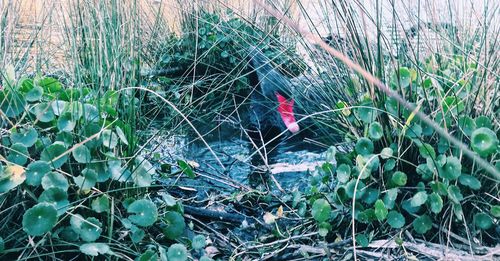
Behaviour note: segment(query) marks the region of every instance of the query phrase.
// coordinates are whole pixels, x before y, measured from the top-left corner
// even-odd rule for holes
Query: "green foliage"
[[[188,259],[188,255],[186,247],[182,244],[174,244],[170,246],[167,253],[168,259],[168,260],[175,261],[184,261]]]
[[[490,129],[485,127],[482,127],[477,129],[472,132],[471,141],[472,149],[480,155],[485,157],[497,150],[498,143],[498,139],[496,134]]]
[[[387,218],[388,224],[393,228],[402,228],[405,224],[405,219],[403,215],[397,211],[392,210],[388,213]]]
[[[198,250],[203,249],[206,245],[206,243],[205,236],[201,235],[195,235],[197,236],[193,237],[191,245],[192,245],[193,249]]]
[[[431,218],[427,215],[423,215],[418,217],[412,223],[414,231],[420,234],[424,234],[429,231],[432,227],[432,222]]]
[[[78,91],[64,88],[60,82],[52,78],[37,77],[33,80],[24,80],[8,89],[0,89],[0,98],[6,102],[1,104],[1,111],[16,127],[11,129],[0,137],[2,154],[0,166],[0,194],[14,200],[10,203],[18,207],[5,210],[10,220],[5,220],[13,227],[3,227],[2,234],[16,239],[13,249],[34,240],[41,240],[36,243],[42,249],[58,251],[57,246],[70,246],[66,242],[75,242],[79,252],[92,257],[116,255],[105,242],[104,236],[123,242],[122,232],[130,235],[124,243],[141,245],[144,240],[161,235],[160,229],[147,229],[157,225],[156,221],[160,218],[157,205],[148,199],[144,199],[144,194],[152,184],[156,169],[148,159],[137,157],[132,161],[123,157],[129,150],[135,153],[130,145],[136,142],[125,134],[132,128],[120,119],[121,111],[117,110],[120,99],[119,93],[110,91],[101,96],[92,91]],[[175,199],[171,196],[168,207],[173,208],[162,219],[173,226],[165,229],[169,235],[160,244],[169,244],[183,236],[186,225]],[[168,253],[179,260],[187,258],[187,249],[176,246]],[[196,251],[203,255],[204,242],[198,237],[193,240]],[[158,257],[158,251],[148,250],[145,245],[139,249],[144,253],[140,258],[150,251]],[[127,198],[131,200],[127,205],[115,204]],[[16,197],[22,193],[28,197]],[[77,101],[73,96],[82,98]],[[46,248],[44,244],[52,245]],[[6,126],[2,120],[2,127]]]
[[[331,207],[329,203],[324,199],[318,199],[313,202],[311,213],[313,217],[316,221],[321,223],[322,222],[328,220],[331,214]]]
[[[460,150],[445,139],[434,134],[434,130],[419,120],[413,112],[405,109],[393,99],[380,94],[370,98],[365,94],[352,107],[354,114],[343,114],[351,130],[355,130],[347,137],[360,137],[354,140],[354,150],[349,152],[337,152],[334,159],[339,163],[335,171],[336,177],[336,187],[333,192],[320,184],[312,184],[313,190],[328,193],[335,203],[332,213],[340,209],[350,209],[350,215],[354,215],[358,227],[374,232],[386,228],[398,230],[411,223],[410,229],[418,235],[438,232],[435,225],[446,221],[453,224],[454,232],[464,235],[469,232],[459,227],[465,222],[474,224],[474,233],[479,233],[491,240],[496,240],[489,234],[497,221],[493,218],[499,215],[498,207],[488,195],[498,194],[498,186],[490,180],[485,178],[487,174],[471,160],[465,158]],[[495,126],[490,116],[471,114],[472,109],[469,105],[463,93],[457,93],[453,84],[443,84],[435,87],[436,82],[428,76],[418,75],[416,70],[408,67],[402,67],[390,74],[390,87],[399,92],[411,102],[420,103],[415,109],[426,114],[471,148],[479,156],[493,164],[498,160],[498,144],[499,126]],[[312,206],[312,217],[318,221],[318,228],[325,219],[317,220],[316,203],[322,199],[317,199]],[[460,69],[454,67],[452,72],[462,75],[468,71],[467,66]],[[443,75],[442,82],[453,81],[455,75]],[[365,234],[356,234],[357,243],[365,242]],[[340,216],[332,215],[334,222],[342,222]],[[442,214],[447,209],[452,210],[448,216]],[[326,185],[329,179],[324,178],[323,181]],[[371,111],[378,111],[374,115]]]
[[[166,213],[163,218],[163,222],[165,223],[165,227],[163,229],[164,236],[170,239],[175,239],[182,235],[186,226],[185,223],[184,218],[180,213],[173,211]]]
[[[130,213],[134,213],[127,218],[133,223],[137,225],[145,227],[153,225],[156,221],[158,217],[158,212],[156,206],[152,201],[144,199],[140,199],[142,200],[137,200],[128,206],[127,211]]]
[[[99,254],[104,255],[113,253],[110,248],[108,244],[102,243],[85,243],[80,246],[80,251],[84,254],[92,256],[98,256]]]
[[[52,205],[47,203],[39,203],[26,211],[23,216],[22,222],[24,231],[29,235],[34,236],[40,236],[50,231],[55,225],[57,221],[57,212],[56,208]]]

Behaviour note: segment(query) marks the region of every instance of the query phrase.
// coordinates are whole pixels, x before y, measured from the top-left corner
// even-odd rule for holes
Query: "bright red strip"
[[[295,133],[299,131],[300,129],[295,119],[294,112],[293,113],[294,100],[292,99],[288,100],[284,97],[278,93],[276,93],[276,96],[279,102],[278,111],[285,125],[290,132]]]

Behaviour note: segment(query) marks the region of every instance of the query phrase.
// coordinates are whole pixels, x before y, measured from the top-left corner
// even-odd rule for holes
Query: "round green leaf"
[[[184,218],[181,214],[177,212],[172,211],[167,213],[166,213],[163,219],[163,220],[166,224],[166,225],[163,229],[164,234],[166,238],[173,240],[180,236],[184,233],[184,230],[186,225],[184,219]]]
[[[360,138],[357,142],[355,146],[355,149],[358,154],[363,155],[368,155],[373,153],[374,147],[374,146],[371,140],[367,138]]]
[[[118,141],[118,137],[113,131],[106,129],[107,130],[103,130],[101,134],[101,138],[104,146],[112,149],[117,146]]]
[[[332,228],[331,224],[327,222],[322,222],[318,224],[318,234],[322,237],[326,237],[331,230]]]
[[[422,130],[423,132],[421,125],[414,123],[415,124],[411,124],[411,125],[406,132],[406,136],[410,138],[418,138],[422,136]]]
[[[459,183],[470,188],[474,190],[479,190],[481,187],[481,183],[476,177],[469,175],[465,174],[461,174],[459,178]]]
[[[396,165],[396,163],[395,159],[389,159],[389,161],[388,159],[384,165],[384,171],[388,172],[389,171],[393,170]]]
[[[415,214],[420,210],[420,206],[413,206],[411,203],[411,199],[406,199],[401,202],[401,207],[409,213],[411,214]]]
[[[186,247],[182,244],[177,244],[179,243],[171,245],[168,249],[167,256],[169,261],[186,261],[188,258],[188,253]]]
[[[148,161],[140,157],[136,158],[136,163],[139,163],[138,167],[134,170],[132,174],[132,178],[136,186],[141,187],[145,187],[150,186],[153,180],[152,179],[152,175],[155,174],[155,169],[153,165]]]
[[[86,125],[83,130],[83,135],[85,138],[89,138],[92,136],[93,136],[101,131],[101,126],[96,123],[90,123]],[[102,139],[98,138],[94,138],[91,140],[84,144],[91,149],[100,146],[102,143]]]
[[[369,243],[369,241],[365,234],[357,234],[355,238],[356,238],[356,242],[362,247],[368,247]]]
[[[374,122],[370,124],[368,132],[369,136],[372,140],[379,140],[383,135],[383,129],[381,124],[377,122]]]
[[[91,155],[90,151],[88,147],[84,145],[79,145],[72,151],[72,155],[75,160],[80,163],[89,163],[91,160]]]
[[[31,113],[36,116],[37,120],[41,122],[49,122],[53,120],[54,120],[55,116],[51,106],[49,103],[39,103],[30,109]]]
[[[57,126],[60,131],[72,131],[76,125],[76,123],[73,119],[73,117],[70,112],[65,112],[59,117],[57,122]]]
[[[26,93],[33,89],[34,85],[34,84],[33,80],[29,78],[26,78],[22,77],[18,82],[18,91],[25,93]]]
[[[81,239],[86,242],[91,242],[97,240],[100,236],[102,232],[102,226],[101,222],[97,219],[93,217],[88,217],[85,221],[81,221],[81,224],[78,231]]]
[[[193,237],[191,245],[192,245],[193,249],[197,250],[201,250],[201,249],[205,248],[206,244],[205,236],[201,235],[197,235]]]
[[[454,180],[458,178],[461,174],[462,165],[461,164],[459,159],[453,156],[449,156],[446,160],[446,164],[443,166],[442,171],[439,171],[440,176],[449,180]]]
[[[496,151],[498,144],[498,139],[496,135],[492,130],[488,128],[483,127],[477,129],[472,133],[471,140],[471,148],[481,156],[485,157],[492,153]]]
[[[73,179],[75,183],[80,189],[81,190],[89,190],[95,186],[97,182],[97,174],[94,170],[86,168],[82,170],[81,175],[73,178]]]
[[[385,103],[385,107],[390,114],[397,116],[399,115],[399,105],[397,100],[391,97],[391,98],[386,99]]]
[[[429,168],[427,164],[421,164],[417,166],[416,170],[417,174],[419,174],[422,178],[424,180],[431,180],[433,176],[433,173]]]
[[[346,164],[343,164],[339,165],[336,171],[337,173],[337,180],[341,183],[345,183],[349,181],[351,172],[351,168],[347,165]]]
[[[431,157],[432,159],[436,158],[436,154],[434,149],[431,145],[427,143],[423,143],[419,148],[420,155],[425,158]]]
[[[471,136],[473,131],[476,129],[476,124],[474,120],[468,116],[461,116],[463,117],[459,118],[458,125],[467,136]]]
[[[311,213],[314,219],[318,222],[323,222],[329,219],[331,214],[331,207],[329,203],[324,199],[318,199],[313,202]]]
[[[431,211],[436,214],[440,213],[443,207],[443,201],[441,197],[435,192],[433,192],[429,197],[428,201],[430,206]]]
[[[26,163],[28,159],[29,153],[27,149],[23,144],[19,143],[15,143],[10,147],[9,151],[9,155],[7,156],[7,160],[12,163],[14,163],[22,166]]]
[[[68,103],[65,101],[60,100],[56,100],[51,103],[52,109],[54,113],[56,116],[60,116],[64,111],[67,106]]]
[[[366,224],[368,224],[376,220],[377,220],[377,218],[375,214],[375,210],[373,208],[369,208],[362,211],[360,210],[358,210],[355,212],[356,214],[355,218],[360,222]]]
[[[474,224],[478,227],[483,230],[486,230],[492,227],[493,223],[493,222],[490,216],[484,213],[478,213],[474,215]]]
[[[97,182],[103,182],[107,181],[110,177],[111,175],[110,171],[108,167],[104,161],[103,161],[96,160],[89,163],[87,168],[90,169],[94,170],[97,174]],[[118,162],[120,162],[119,159]],[[109,160],[108,163],[110,162]]]
[[[36,84],[42,88],[43,88],[44,91],[48,93],[57,93],[61,91],[63,87],[62,88],[62,84],[56,79],[51,77],[44,77],[37,81]]]
[[[128,219],[137,225],[145,227],[153,225],[156,221],[158,217],[158,212],[156,206],[152,201],[145,199],[140,199],[142,200],[137,200],[132,203],[127,209],[128,213],[132,213],[136,215],[129,215]]]
[[[121,165],[121,161],[119,160],[109,160],[107,165],[112,179],[118,181],[122,182],[131,181],[129,177],[133,174],[132,173],[123,167]]]
[[[403,215],[397,211],[393,210],[392,210],[388,213],[387,217],[387,221],[389,225],[393,228],[402,228],[405,224],[405,219]]]
[[[494,217],[499,218],[500,216],[500,205],[492,205],[490,211],[490,212]]]
[[[404,173],[400,171],[396,171],[392,176],[391,178],[391,182],[397,186],[402,186],[406,185],[407,181],[407,175]]]
[[[132,242],[137,243],[141,242],[145,236],[145,234],[144,230],[141,229],[136,226],[133,226],[131,230],[132,230],[132,234],[130,235]]]
[[[463,201],[463,196],[461,193],[460,188],[454,185],[450,185],[448,188],[448,198],[452,201],[457,204],[459,204],[462,199]]]
[[[442,138],[441,138],[438,143],[438,147],[437,145],[438,151],[440,153],[444,153],[450,148],[450,144],[449,143],[446,139]],[[437,157],[441,156],[444,157],[444,155],[440,155]]]
[[[424,215],[418,217],[414,220],[412,224],[415,231],[416,232],[420,234],[424,234],[432,228],[432,221],[430,217],[428,215],[424,214]]]
[[[44,202],[48,203],[53,204],[57,211],[58,216],[60,216],[65,213],[68,208],[70,203],[68,199],[68,195],[66,191],[58,187],[53,187],[48,189],[43,192],[42,193],[38,199],[39,204],[40,203]]]
[[[442,196],[446,196],[448,193],[447,189],[447,185],[441,182],[436,182],[432,181],[434,182],[430,182],[430,185],[433,191],[434,192],[435,192]]]
[[[73,143],[74,139],[73,133],[64,131],[60,131],[57,135],[56,137],[56,141],[62,144],[66,147],[71,147]]]
[[[51,188],[56,187],[63,189],[66,192],[69,187],[69,185],[67,180],[62,174],[55,172],[52,172],[45,174],[42,178],[41,184],[45,191]]]
[[[357,180],[353,179],[345,185],[345,188],[346,194],[349,198],[353,198],[354,196],[355,188],[356,188],[356,199],[359,199],[363,197],[365,192],[367,191],[363,188],[365,188],[365,184],[361,181],[358,182],[358,184],[357,189],[356,186],[356,181]]]
[[[72,115],[74,120],[76,121],[80,119],[84,114],[83,110],[84,110],[83,104],[81,102],[77,101],[71,101],[69,104],[69,106],[67,106],[64,112],[68,112]]]
[[[388,159],[393,156],[393,150],[389,147],[385,147],[387,148],[383,148],[380,154],[380,157],[383,159]]]
[[[378,189],[369,187],[370,188],[365,189],[366,192],[364,193],[363,200],[366,203],[370,205],[374,203],[379,197],[380,192],[379,191]]]
[[[50,165],[47,162],[43,161],[36,161],[31,163],[27,166],[25,174],[26,174],[26,182],[28,185],[35,186],[39,186],[41,183],[43,176],[51,171]]]
[[[79,214],[75,214],[71,216],[70,220],[71,230],[72,228],[75,232],[79,233],[80,230],[83,222],[85,221],[83,217]]]
[[[426,192],[424,191],[419,191],[421,192],[417,192],[412,198],[410,202],[412,207],[418,207],[426,203],[428,196]]]
[[[97,122],[99,119],[99,113],[96,107],[90,104],[85,104],[83,105],[84,111],[84,119],[89,122]]]
[[[480,116],[475,119],[475,123],[477,128],[482,128],[482,127],[490,129],[492,128],[492,124],[490,119],[488,117],[484,116]]]
[[[43,89],[38,86],[34,86],[31,90],[26,93],[25,97],[28,102],[32,102],[39,101],[43,94]]]
[[[43,161],[50,162],[53,166],[55,169],[59,168],[66,162],[68,158],[67,154],[63,156],[59,157],[61,155],[67,151],[66,147],[60,142],[55,142],[47,147],[41,152],[40,159]]]
[[[46,203],[40,203],[27,210],[25,213],[24,212],[22,223],[24,231],[28,234],[32,236],[40,236],[48,232],[56,225],[57,219],[57,211],[54,206],[54,205]]]
[[[98,213],[107,212],[109,212],[110,208],[110,202],[108,198],[108,197],[104,196],[98,197],[96,198],[92,201],[91,206],[94,211]]]
[[[383,199],[385,205],[388,209],[392,209],[394,207],[395,201],[397,198],[399,190],[398,188],[394,188],[386,191],[386,192]]]
[[[365,156],[359,155],[357,155],[356,160],[356,166],[358,175],[361,176],[361,179],[364,179],[369,178],[372,172],[377,170],[380,164],[380,161],[378,155],[374,154],[370,154]]]
[[[375,214],[377,218],[379,221],[383,221],[387,216],[388,215],[388,211],[386,207],[385,206],[384,202],[382,200],[378,199],[375,203]]]
[[[391,85],[396,86],[398,86],[402,88],[405,88],[409,86],[411,82],[411,75],[410,70],[406,67],[400,67],[398,71],[393,74],[391,80]]]
[[[99,254],[103,255],[107,254],[111,254],[113,253],[110,248],[108,244],[104,243],[85,243],[80,246],[80,251],[84,254],[92,256],[98,256]]]
[[[38,138],[38,133],[34,128],[30,127],[26,129],[22,129],[18,131],[12,131],[11,135],[10,136],[12,143],[20,143],[29,148],[30,147],[35,144]]]

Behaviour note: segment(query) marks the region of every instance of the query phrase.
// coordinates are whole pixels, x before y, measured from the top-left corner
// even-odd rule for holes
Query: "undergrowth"
[[[0,91],[0,218],[0,257],[12,259],[51,258],[92,258],[102,255],[110,259],[171,260],[254,257],[307,257],[311,254],[349,259],[359,247],[368,247],[378,239],[390,239],[403,248],[401,254],[411,258],[404,248],[405,243],[419,240],[449,245],[473,255],[483,247],[494,247],[499,240],[500,203],[498,198],[499,144],[498,54],[494,48],[499,31],[489,19],[474,31],[450,24],[420,22],[391,39],[382,33],[381,17],[359,17],[360,4],[355,1],[322,2],[324,15],[336,14],[325,41],[381,80],[417,109],[409,111],[338,60],[301,37],[279,18],[260,14],[250,17],[226,8],[182,10],[182,34],[170,32],[159,14],[144,20],[142,10],[136,3],[72,1],[66,31],[68,68],[64,83],[39,71],[20,76],[29,65],[18,63],[14,67],[3,64]],[[160,117],[172,133],[194,125],[214,129],[218,117],[239,127],[244,125],[238,117],[252,90],[248,82],[248,47],[259,47],[285,77],[308,80],[297,81],[299,90],[292,95],[321,136],[320,143],[328,147],[325,163],[306,174],[309,181],[304,190],[287,191],[281,194],[242,187],[231,195],[219,195],[220,203],[247,214],[237,226],[255,237],[243,242],[235,235],[224,235],[193,218],[191,207],[200,203],[196,197],[184,198],[176,186],[166,187],[162,181],[182,178],[203,179],[191,163],[181,159],[174,164],[159,162],[142,151],[149,138],[137,134]],[[476,158],[470,158],[415,115],[422,112],[473,151]],[[421,48],[429,33],[441,40],[437,48]],[[490,174],[476,163],[479,157],[494,167]],[[374,38],[366,32],[366,24],[374,25],[378,31]],[[3,61],[23,61],[27,56],[9,58],[2,52]],[[353,145],[347,152],[335,149],[337,144]],[[328,249],[338,244],[343,248],[338,256]],[[290,238],[300,246],[300,251],[291,251]],[[393,23],[398,24],[402,14],[394,14]],[[8,15],[4,13],[1,26],[7,24]],[[305,106],[312,96],[315,104]],[[155,92],[142,92],[140,88],[148,88]],[[216,244],[224,253],[217,253]],[[4,26],[2,33],[12,28]],[[12,43],[11,38],[0,43]]]

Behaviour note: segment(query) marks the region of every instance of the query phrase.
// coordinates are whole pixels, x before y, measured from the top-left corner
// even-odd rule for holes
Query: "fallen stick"
[[[443,246],[436,244],[428,242],[422,243],[418,243],[404,242],[402,246],[398,245],[392,240],[376,240],[369,244],[368,248],[372,248],[383,249],[392,248],[394,249],[404,247],[412,252],[422,254],[430,257],[434,259],[447,260],[469,260],[473,261],[484,260],[493,260],[495,256],[496,258],[500,258],[500,247],[492,248],[488,248],[489,250],[486,254],[482,255],[472,255],[466,252],[461,250],[451,249],[447,249]]]

